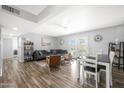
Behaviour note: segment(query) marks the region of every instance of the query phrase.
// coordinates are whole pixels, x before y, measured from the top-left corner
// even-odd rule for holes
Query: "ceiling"
[[[41,13],[47,6],[45,5],[18,5],[17,7],[31,13],[35,15],[37,15]]]
[[[15,6],[22,9],[28,12],[33,13],[37,17],[41,19],[37,22],[33,22],[5,12],[0,10],[0,24],[4,26],[4,28],[8,29],[15,34],[15,32],[21,34],[30,32],[47,35],[54,36],[59,36],[71,34],[79,32],[91,31],[92,30],[106,27],[118,25],[124,23],[124,6],[118,6],[120,5],[114,6],[109,6],[105,5],[99,6],[84,5],[70,6],[38,6],[29,5],[25,6]],[[15,31],[11,28],[15,27],[19,29]],[[6,31],[10,32],[8,30]],[[39,14],[40,12],[40,16]]]

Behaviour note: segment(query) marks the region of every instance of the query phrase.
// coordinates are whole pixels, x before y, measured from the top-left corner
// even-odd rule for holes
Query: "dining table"
[[[106,78],[106,88],[110,88],[111,84],[110,77],[110,63],[108,55],[104,54],[101,54],[97,56],[98,59],[97,60],[97,64],[103,66],[105,66]],[[77,69],[78,73],[77,77],[78,75],[77,79],[80,80],[80,76],[81,72],[80,74],[81,70],[81,66],[83,66],[83,61],[87,61],[87,59],[89,59],[96,60],[96,57],[92,56],[86,56],[86,59],[85,60],[81,60],[83,59],[78,57],[77,60]]]

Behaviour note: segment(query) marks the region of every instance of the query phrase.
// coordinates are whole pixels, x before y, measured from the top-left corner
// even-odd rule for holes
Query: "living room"
[[[90,6],[77,5],[79,6],[69,5],[64,6],[60,5],[59,6],[53,5],[0,5],[0,29],[1,41],[0,50],[1,56],[0,58],[1,62],[0,69],[1,74],[0,87],[8,87],[35,88],[33,87],[40,88],[38,87],[47,88],[90,88],[98,87],[101,88],[106,87],[117,88],[124,87],[123,79],[124,59],[123,51],[124,47],[124,16],[123,9],[124,11],[124,6],[115,6],[117,5],[110,6],[108,5],[104,6],[88,5]],[[86,69],[85,68],[85,62],[90,61],[87,57],[96,57],[97,54],[105,55],[103,59],[107,59],[111,51],[115,53],[116,51],[116,56],[114,56],[112,63],[107,61],[105,64],[101,62],[97,62],[98,72],[95,71],[92,75],[84,74]],[[104,71],[101,70],[98,65],[104,65],[101,67],[105,67]],[[97,60],[92,59],[93,62]]]

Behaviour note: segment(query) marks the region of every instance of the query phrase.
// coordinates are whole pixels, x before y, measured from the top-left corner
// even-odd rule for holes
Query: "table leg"
[[[106,65],[106,88],[110,88],[110,66],[109,65],[110,64]]]
[[[80,80],[80,63],[78,59],[77,62],[77,72],[78,76],[77,79]]]
[[[83,77],[82,81],[82,85],[83,85],[85,81],[85,77],[86,77],[84,74],[84,66],[83,65],[85,64],[82,64],[82,79]]]

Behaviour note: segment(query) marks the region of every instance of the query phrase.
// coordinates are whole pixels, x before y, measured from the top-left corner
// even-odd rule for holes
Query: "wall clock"
[[[95,41],[98,42],[102,41],[103,39],[104,38],[100,35],[96,35],[94,38]]]

